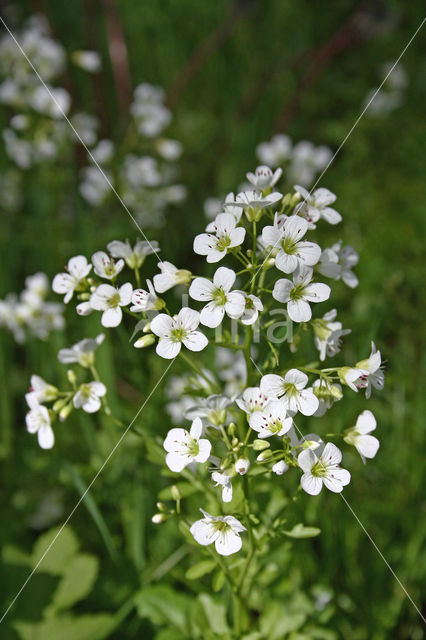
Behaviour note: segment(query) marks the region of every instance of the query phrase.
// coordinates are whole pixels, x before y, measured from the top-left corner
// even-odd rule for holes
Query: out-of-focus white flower
[[[89,368],[94,364],[95,357],[94,352],[103,342],[106,334],[100,334],[94,339],[87,338],[75,343],[72,347],[61,349],[58,353],[58,359],[61,363],[66,364],[77,363],[84,367]]]
[[[72,53],[71,58],[75,65],[90,73],[96,73],[100,71],[102,66],[101,62],[101,58],[98,52],[91,50],[77,50]]]
[[[113,178],[111,173],[103,169],[103,173],[95,166],[87,166],[82,171],[82,179],[79,185],[79,192],[86,201],[93,206],[100,204],[104,199],[109,191],[110,191]]]
[[[96,116],[83,112],[72,114],[70,120],[78,135],[78,136],[73,132],[76,140],[83,143],[88,146],[91,146],[95,144],[97,139],[97,130],[99,127],[99,120]]]
[[[26,421],[27,431],[30,433],[37,433],[38,442],[40,447],[43,449],[51,449],[54,444],[54,434],[51,426],[51,422],[49,412],[47,408],[34,402],[26,416]]]
[[[158,153],[165,159],[169,161],[175,161],[181,156],[183,148],[182,144],[178,140],[168,139],[163,138],[156,141],[156,148]]]
[[[246,176],[250,183],[257,189],[265,190],[274,186],[282,175],[282,169],[280,168],[276,169],[274,173],[269,167],[265,165],[261,165],[256,168],[255,173],[250,172],[246,174]]]
[[[164,105],[164,90],[160,87],[154,86],[147,83],[142,83],[134,90],[134,100],[131,106],[131,112],[135,119],[138,130],[141,134],[147,137],[154,137],[160,134],[163,130],[171,122],[171,113]]]
[[[128,266],[133,269],[141,267],[147,256],[159,251],[159,246],[157,241],[138,240],[133,248],[133,250],[128,240],[124,241],[126,242],[114,241],[108,243],[107,248],[112,257],[117,258],[123,258]]]
[[[287,136],[282,134],[277,134],[268,142],[264,142],[258,145],[256,152],[257,156],[261,162],[268,166],[275,167],[280,165],[291,157],[292,147],[291,139]]]
[[[337,280],[342,279],[345,284],[351,288],[355,288],[358,284],[358,277],[353,273],[352,268],[359,262],[359,257],[356,251],[350,245],[342,247],[342,241],[340,241],[329,248],[324,250],[321,255],[320,261],[316,266],[316,270],[323,275]]]
[[[97,381],[93,381],[81,385],[73,397],[73,404],[75,408],[81,408],[88,413],[95,413],[101,408],[101,399],[106,393],[107,389],[103,383]]]

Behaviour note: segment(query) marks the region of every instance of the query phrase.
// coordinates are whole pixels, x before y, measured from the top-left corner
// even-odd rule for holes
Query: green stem
[[[141,286],[141,282],[139,270],[136,266],[134,269],[134,271],[137,287],[140,288]]]
[[[207,377],[199,366],[192,362],[190,358],[181,350],[179,355],[190,368],[207,382],[212,390],[216,393],[220,393],[220,388],[215,384]]]

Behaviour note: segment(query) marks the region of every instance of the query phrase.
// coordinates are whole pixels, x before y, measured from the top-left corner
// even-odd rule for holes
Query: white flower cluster
[[[22,31],[17,34],[18,41],[46,85],[42,84],[11,36],[7,33],[0,39],[0,76],[4,77],[0,85],[0,102],[14,108],[16,112],[11,119],[8,127],[3,130],[3,138],[7,154],[21,169],[26,169],[38,163],[55,159],[60,151],[71,141],[75,142],[74,134],[63,118],[63,114],[69,114],[71,107],[71,96],[67,90],[53,84],[65,69],[66,63],[66,56],[64,48],[50,36],[48,23],[43,16],[38,15],[32,17]],[[84,142],[90,146],[96,141],[97,118],[85,113],[76,113],[70,116],[70,120]],[[80,66],[89,70],[94,70],[93,65],[95,58],[100,62],[98,54],[89,51],[76,53]]]
[[[32,434],[37,434],[39,446],[44,449],[50,449],[54,446],[55,438],[52,426],[56,419],[63,421],[68,417],[74,408],[80,408],[89,413],[94,413],[100,410],[103,401],[105,411],[108,415],[109,409],[104,397],[107,391],[106,386],[98,380],[98,376],[95,366],[95,351],[104,339],[104,334],[100,334],[94,339],[83,339],[69,348],[61,349],[58,354],[58,359],[61,363],[69,365],[77,364],[84,368],[89,370],[95,379],[81,384],[77,383],[77,375],[72,369],[68,369],[68,379],[73,389],[62,391],[47,382],[38,375],[32,375],[30,389],[25,397],[29,410],[26,416],[27,431]],[[50,408],[46,407],[45,403],[53,403]]]
[[[390,113],[402,105],[404,98],[404,91],[408,84],[408,78],[403,65],[399,62],[394,68],[395,62],[391,61],[384,64],[381,70],[381,80],[386,80],[382,88],[373,87],[367,94],[364,103],[365,108],[368,104],[368,115],[373,116],[383,116]]]
[[[214,543],[219,554],[228,555],[241,549],[241,533],[252,526],[240,499],[247,483],[255,485],[258,473],[267,474],[271,480],[298,469],[302,490],[316,496],[324,486],[333,492],[341,492],[350,480],[350,472],[340,466],[343,452],[332,442],[326,442],[316,433],[304,436],[300,430],[304,420],[321,418],[343,397],[344,389],[364,390],[367,398],[384,384],[381,355],[373,343],[370,356],[352,366],[321,367],[314,361],[304,367],[296,353],[302,346],[317,349],[320,363],[340,353],[342,338],[350,333],[337,319],[337,309],[329,309],[314,318],[315,306],[330,299],[331,286],[318,280],[318,276],[342,281],[350,287],[358,285],[352,269],[359,259],[354,249],[338,242],[325,249],[308,237],[321,223],[338,224],[342,216],[332,207],[337,197],[324,187],[311,193],[298,185],[285,196],[274,188],[282,173],[262,165],[248,175],[254,188],[228,195],[219,213],[193,241],[194,253],[205,257],[207,265],[213,265],[209,277],[197,276],[166,261],[158,261],[158,272],[147,278],[142,289],[140,270],[144,268],[146,256],[158,253],[158,244],[139,240],[135,246],[115,240],[106,249],[93,254],[90,262],[82,255],[70,259],[66,272],[56,275],[52,286],[68,303],[75,293],[80,302],[76,310],[83,315],[99,310],[103,327],[115,327],[123,320],[123,310],[136,331],[143,331],[134,344],[137,349],[154,345],[159,356],[171,360],[178,356],[193,370],[192,374],[173,378],[167,390],[168,410],[175,424],[164,439],[165,463],[173,473],[191,473],[202,483],[208,471],[206,492],[215,494],[226,515],[215,516],[203,510],[204,517],[192,525],[191,532],[200,545]],[[335,435],[356,448],[364,460],[375,455],[380,443],[371,433],[377,425],[371,411],[364,411],[353,426]],[[211,369],[198,364],[198,353],[214,344],[217,365]],[[167,302],[159,296],[179,287],[185,292],[184,302],[171,312],[167,305],[176,305],[176,297]],[[89,406],[100,406],[99,391],[85,385]],[[163,522],[178,512],[162,509],[153,522]],[[273,320],[276,311],[286,318],[286,323]],[[75,391],[73,406],[82,406]],[[134,275],[136,289],[130,281]],[[232,266],[217,265],[223,261]]]
[[[15,339],[19,343],[25,342],[29,336],[45,340],[51,331],[62,330],[65,325],[63,314],[63,305],[56,302],[50,302],[46,300],[50,285],[47,275],[43,273],[37,273],[25,279],[25,289],[18,295],[9,293],[4,300],[0,300],[0,325],[11,331]]]
[[[171,113],[164,105],[164,91],[159,87],[144,83],[136,87],[131,108],[133,133],[132,144],[135,151],[126,153],[119,168],[113,168],[114,156],[114,147],[111,141],[102,139],[92,151],[93,156],[104,172],[105,177],[94,164],[83,169],[80,185],[80,193],[93,207],[102,203],[111,191],[112,184],[126,205],[131,208],[142,227],[161,227],[164,222],[164,211],[168,205],[181,203],[186,198],[186,190],[184,186],[175,182],[178,173],[176,164],[183,151],[181,143],[176,140],[161,137],[162,131],[171,123]]]

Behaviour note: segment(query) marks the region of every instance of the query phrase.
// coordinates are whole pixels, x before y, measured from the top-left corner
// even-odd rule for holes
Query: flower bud
[[[262,451],[270,447],[270,443],[266,440],[262,439],[255,439],[253,443],[253,449],[256,451]]]
[[[295,206],[299,203],[301,199],[301,196],[297,191],[291,198],[290,202],[290,206],[294,207]]]
[[[155,310],[159,310],[163,309],[166,305],[166,303],[164,300],[164,299],[158,297],[155,302],[154,305]]]
[[[289,466],[282,460],[279,461],[272,466],[272,470],[275,474],[280,475],[284,474],[289,468]]]
[[[175,280],[177,284],[185,285],[190,283],[192,274],[189,270],[184,269],[180,269],[176,271],[175,276]]]
[[[181,500],[181,494],[177,486],[175,485],[174,484],[171,488],[171,492],[172,498],[173,500],[177,501]]]
[[[226,409],[217,409],[219,410],[215,410],[211,411],[207,417],[208,419],[212,424],[213,425],[219,427],[217,426],[223,425],[226,419]]]
[[[165,503],[163,502],[157,502],[156,505],[157,509],[161,512],[163,512],[167,511],[167,507]]]
[[[161,524],[168,520],[168,518],[170,517],[163,513],[156,513],[152,518],[152,522],[155,524]]]
[[[236,433],[236,426],[233,422],[229,424],[228,429],[228,433],[230,437],[234,437]]]
[[[149,333],[150,331],[150,322],[149,322],[145,324],[142,331],[144,332],[142,333]]]
[[[73,407],[72,403],[70,403],[63,407],[59,413],[59,417],[60,421],[65,421],[70,414],[73,408]]]
[[[155,337],[153,334],[149,334],[139,338],[134,344],[135,349],[136,348],[144,348],[152,345],[155,341]]]
[[[57,413],[68,403],[69,399],[70,398],[60,398],[54,403],[52,407],[53,411]]]
[[[235,469],[237,473],[241,475],[245,475],[249,469],[250,467],[250,462],[248,459],[244,458],[240,458],[236,461],[235,465]]]
[[[269,450],[264,450],[257,456],[256,460],[260,462],[265,461],[271,457],[272,456],[272,452]]]
[[[67,372],[67,377],[70,383],[73,387],[75,387],[77,382],[77,377],[75,373],[72,369],[69,369]]]

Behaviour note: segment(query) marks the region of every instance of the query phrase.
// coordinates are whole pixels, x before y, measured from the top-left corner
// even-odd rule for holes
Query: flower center
[[[80,388],[80,392],[81,394],[86,400],[90,398],[91,393],[91,389],[90,385],[86,384],[82,384]]]
[[[318,460],[313,466],[311,469],[311,474],[316,477],[325,477],[327,474],[327,468],[322,461],[323,460]]]
[[[227,523],[221,520],[217,520],[212,523],[214,530],[223,533],[231,529],[230,525]]]
[[[212,298],[214,302],[217,306],[223,306],[226,304],[227,298],[226,294],[222,287],[218,287],[213,290],[212,294]]]
[[[298,391],[296,387],[293,383],[285,382],[284,385],[284,394],[288,397],[295,397],[298,395]]]
[[[304,298],[305,285],[301,284],[296,284],[290,292],[290,299],[294,301],[300,300]]]
[[[197,440],[189,436],[187,444],[187,448],[188,454],[192,457],[196,457],[199,453],[199,445]]]
[[[281,431],[282,427],[282,423],[280,419],[275,419],[269,423],[269,429],[273,434],[277,434]]]
[[[119,306],[120,300],[120,295],[118,292],[113,295],[113,297],[112,295],[108,302],[110,308],[115,308]]]
[[[297,253],[297,244],[294,240],[289,237],[283,238],[283,239],[281,243],[281,246],[284,252],[290,255],[293,255]]]
[[[184,329],[180,327],[174,329],[172,329],[170,335],[172,341],[177,342],[182,342],[188,334],[187,330]]]
[[[227,249],[230,246],[231,242],[229,235],[225,234],[218,238],[216,249],[219,251],[223,251]]]

